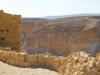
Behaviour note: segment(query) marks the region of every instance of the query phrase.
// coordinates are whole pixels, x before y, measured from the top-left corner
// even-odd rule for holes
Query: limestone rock
[[[38,62],[38,56],[36,55],[28,55],[27,57],[27,61],[32,65],[38,65],[37,60]]]

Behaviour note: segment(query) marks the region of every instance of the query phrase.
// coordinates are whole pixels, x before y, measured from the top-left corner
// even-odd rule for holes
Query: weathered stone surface
[[[79,52],[81,53],[74,53],[70,54],[67,58],[67,62],[62,65],[61,64],[61,68],[59,68],[59,72],[63,75],[99,75],[100,74],[99,65],[100,62],[97,60],[97,56],[96,58],[91,57],[87,54],[83,52]],[[100,57],[99,53],[98,55],[98,59]],[[77,59],[77,63],[76,61]]]
[[[11,52],[7,52],[6,54],[6,58],[10,58],[11,56]]]
[[[36,55],[28,55],[27,57],[27,61],[32,65],[34,65],[32,66],[38,65],[38,61],[37,63],[38,59],[38,56]]]
[[[11,51],[11,58],[14,58],[15,54],[14,50],[12,53]]]
[[[27,57],[26,53],[19,53],[19,60],[25,61],[26,55]]]
[[[96,54],[96,57],[95,58],[90,56],[90,55],[84,52],[75,52],[70,54],[66,57],[60,56],[54,56],[48,53],[46,55],[42,54],[29,55],[25,53],[15,52],[0,51],[0,60],[9,64],[12,65],[20,67],[27,67],[38,66],[49,67],[57,71],[58,72],[62,75],[100,75],[100,53]],[[16,59],[16,55],[18,55],[17,57]],[[1,54],[2,52],[2,56]]]
[[[0,10],[0,46],[1,46],[0,49],[7,50],[7,51],[12,50],[20,51],[20,27],[21,15],[14,15],[6,13],[2,10]],[[2,47],[11,47],[9,48],[3,48],[5,49],[1,48]]]
[[[45,62],[44,61],[44,55],[40,54],[38,56],[38,61],[37,61],[39,65],[40,66],[44,66]]]
[[[20,66],[20,60],[16,60],[15,66]]]
[[[24,61],[20,61],[20,67],[25,67],[25,62]]]
[[[25,62],[25,67],[29,67],[32,66],[29,62]]]

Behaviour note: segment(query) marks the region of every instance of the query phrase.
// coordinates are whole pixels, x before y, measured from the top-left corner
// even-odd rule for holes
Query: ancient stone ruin
[[[20,17],[22,16],[18,15],[12,15],[5,13],[1,10],[0,13],[0,45],[2,50],[0,50],[0,61],[2,61],[11,65],[12,65],[20,67],[25,67],[42,66],[49,67],[57,71],[59,74],[64,75],[100,75],[100,53],[96,54],[96,57],[95,58],[90,56],[90,55],[84,52],[75,52],[70,54],[66,57],[62,56],[53,56],[52,54],[48,53],[46,55],[44,54],[36,54],[30,55],[26,53],[20,52],[12,51],[13,50],[18,50],[20,51]],[[8,47],[8,50],[10,46],[11,48],[12,50],[8,52],[6,47]]]
[[[9,52],[1,50],[0,51],[0,61],[2,61],[8,63],[8,64],[20,67],[31,67],[36,66],[43,67],[41,66],[45,67],[49,67],[57,71],[59,74],[64,75],[100,75],[100,53],[96,54],[96,55],[95,59],[94,57],[90,57],[90,55],[84,52],[78,52],[72,53],[69,55],[67,56],[69,57],[58,56],[54,56],[48,53],[46,55],[42,54],[37,54],[31,55],[24,53],[11,51]]]
[[[4,48],[3,47],[11,48],[11,50],[21,51],[20,50],[20,27],[21,15],[14,15],[6,13],[5,14],[3,10],[0,10],[0,47]]]

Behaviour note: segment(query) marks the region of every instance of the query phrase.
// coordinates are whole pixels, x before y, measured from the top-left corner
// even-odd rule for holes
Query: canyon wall
[[[34,25],[33,26],[29,26],[32,24],[29,25],[28,23],[27,25],[23,24],[22,25],[22,34],[23,40],[21,41],[22,43],[22,50],[23,50],[31,54],[33,53],[33,54],[37,53],[38,54],[49,52],[52,54],[57,55],[61,55],[66,56],[72,52],[76,52],[81,51],[85,49],[85,47],[87,47],[93,44],[98,43],[100,42],[100,20],[99,18],[83,17],[73,17],[71,18],[65,18],[61,19],[51,20],[42,21],[34,22]],[[33,30],[31,29],[34,28]],[[30,32],[27,31],[29,30]],[[95,53],[96,54],[98,51]],[[26,29],[28,30],[25,30]]]

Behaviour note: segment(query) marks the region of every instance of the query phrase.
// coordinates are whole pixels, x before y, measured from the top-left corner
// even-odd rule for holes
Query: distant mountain
[[[68,15],[64,15],[56,16],[52,16],[40,17],[30,17],[32,18],[23,16],[22,17],[23,20],[27,20],[28,18],[28,20],[33,19],[38,20],[42,19],[40,20],[52,19],[65,18],[72,17],[76,17],[89,16],[100,16],[100,14],[96,14],[88,13],[81,13],[83,14],[78,14]]]
[[[38,21],[42,21],[47,20],[49,19],[39,18],[32,18],[26,17],[22,17],[21,20],[23,22],[29,22]]]
[[[89,14],[84,13],[82,14],[80,14],[68,15],[56,16],[49,16],[43,17],[41,18],[50,19],[54,19],[63,18],[72,17],[85,16],[100,16],[100,14],[95,14],[87,13]]]

